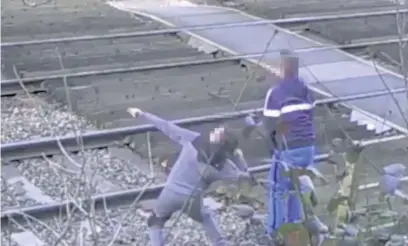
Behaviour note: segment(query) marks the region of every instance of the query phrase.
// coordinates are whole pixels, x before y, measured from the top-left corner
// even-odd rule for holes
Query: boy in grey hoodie
[[[209,134],[202,134],[185,129],[149,113],[144,112],[137,108],[129,108],[128,112],[134,117],[142,116],[155,126],[172,140],[176,142],[182,146],[181,151],[168,177],[164,188],[158,198],[153,212],[148,219],[149,233],[152,246],[160,246],[164,245],[164,240],[162,230],[166,221],[170,218],[173,213],[180,210],[187,214],[191,219],[201,223],[213,246],[224,246],[225,243],[218,226],[215,222],[210,212],[203,205],[203,195],[206,190],[213,182],[218,181],[237,182],[245,179],[249,180],[251,176],[248,172],[248,167],[242,153],[238,148],[238,142],[237,138],[223,127],[214,128]]]

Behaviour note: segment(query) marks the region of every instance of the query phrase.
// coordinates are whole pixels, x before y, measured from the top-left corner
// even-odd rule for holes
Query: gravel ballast
[[[138,156],[126,149],[114,146],[114,151],[106,149],[84,150],[76,154],[69,153],[69,156],[57,155],[51,157],[33,158],[11,163],[8,163],[8,167],[2,169],[2,209],[13,207],[25,207],[36,204],[43,204],[52,201],[64,200],[71,196],[87,196],[99,193],[140,187],[146,184],[149,180],[145,173],[146,169],[145,164]],[[62,136],[95,129],[83,118],[70,113],[67,108],[56,103],[48,103],[43,95],[18,95],[14,97],[3,97],[1,108],[2,132],[1,143],[15,142],[27,140],[34,140],[55,135]],[[41,193],[44,199],[36,197],[35,193]]]
[[[59,220],[45,222],[47,226],[41,225],[35,222],[25,229],[36,231],[36,236],[48,245],[53,245],[57,239],[56,234],[60,236],[67,226],[70,225],[60,245],[101,245],[149,245],[147,232],[146,219],[149,214],[140,209],[125,207],[118,207],[118,208],[101,211],[96,212],[93,220],[86,220],[84,216],[73,217],[71,222],[65,217],[63,221]],[[217,219],[221,224],[221,228],[228,242],[228,245],[268,245],[267,239],[263,235],[263,226],[259,225],[253,225],[247,227],[248,221],[239,218],[232,209],[221,205],[221,211],[212,210]],[[200,225],[184,215],[179,218],[175,215],[166,224],[165,236],[168,243],[172,241],[175,245],[210,245]],[[55,231],[50,231],[51,227]],[[94,244],[96,239],[98,244]],[[85,243],[80,244],[81,240]],[[13,231],[22,231],[13,229]]]
[[[43,192],[43,195],[55,201],[64,200],[70,197],[88,196],[96,193],[140,187],[146,185],[150,180],[144,163],[136,163],[135,159],[130,159],[116,148],[116,153],[107,149],[87,150],[67,156],[57,155],[52,157],[34,158],[12,163],[21,175],[29,182]],[[98,245],[124,245],[145,245],[149,243],[146,231],[146,213],[139,209],[133,209],[129,212],[129,208],[125,207],[111,208],[107,211],[97,211],[93,220],[95,224],[93,229],[83,213],[75,215],[71,223],[67,217],[22,225],[13,225],[13,234],[2,232],[2,243],[8,246],[16,237],[29,238],[35,236],[47,245],[54,245],[59,235],[67,231],[59,245],[95,245],[91,230],[97,231]],[[60,136],[88,130],[94,128],[82,118],[71,114],[66,109],[56,104],[48,104],[42,96],[36,96],[32,99],[24,96],[17,96],[12,98],[2,98],[2,143],[31,140],[52,136],[56,134]],[[168,241],[172,241],[177,245],[210,245],[200,225],[183,215],[176,224],[174,218],[167,223],[166,233]],[[262,227],[251,231],[244,236],[245,221],[236,216],[232,210],[225,207],[218,217],[221,222],[222,228],[230,245],[268,245],[253,241],[263,237],[255,236],[263,231]],[[33,206],[42,202],[27,198],[27,191],[20,185],[8,185],[6,189],[2,190],[2,208]],[[5,183],[9,177],[5,174]],[[121,228],[116,237],[117,229]],[[19,244],[12,242],[12,246]],[[8,240],[13,235],[14,239]],[[85,177],[81,176],[83,172]],[[84,164],[85,168],[81,169]]]
[[[70,154],[68,159],[62,155],[55,156],[48,158],[33,158],[10,164],[16,166],[20,174],[29,182],[40,190],[45,195],[56,201],[64,200],[73,197],[87,197],[94,194],[142,187],[150,181],[149,175],[138,168],[139,163],[131,163],[130,161],[113,156],[105,149],[97,150],[86,150],[78,154]],[[9,185],[2,193],[3,197],[2,202],[2,209],[17,206],[27,206],[44,202],[40,198],[36,202],[26,198],[28,190],[23,187]]]
[[[1,179],[1,207],[2,209],[6,208],[15,207],[24,207],[31,206],[37,204],[38,204],[38,202],[26,196],[26,191],[23,187],[21,183],[17,182],[16,183],[12,183],[8,182],[6,178],[2,176]]]
[[[15,142],[18,141],[39,139],[43,137],[60,136],[74,134],[79,131],[84,131],[88,129],[92,129],[92,126],[83,118],[72,114],[68,111],[66,106],[62,106],[56,103],[51,104],[46,102],[43,96],[35,95],[28,96],[24,95],[19,95],[12,97],[1,97],[1,118],[2,126],[1,143]]]

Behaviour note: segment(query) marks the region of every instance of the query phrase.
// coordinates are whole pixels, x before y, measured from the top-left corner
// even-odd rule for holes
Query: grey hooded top
[[[193,192],[201,192],[208,188],[213,182],[218,181],[236,182],[241,178],[249,178],[248,166],[241,152],[237,150],[232,157],[225,159],[222,169],[218,170],[197,160],[198,151],[192,142],[202,134],[186,129],[182,128],[168,121],[146,112],[143,112],[142,115],[157,128],[175,142],[181,145],[182,149],[169,174],[166,183],[166,188],[170,189],[180,194],[190,195]]]

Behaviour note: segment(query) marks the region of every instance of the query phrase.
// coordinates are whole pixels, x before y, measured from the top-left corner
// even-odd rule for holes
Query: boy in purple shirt
[[[134,117],[142,116],[154,125],[171,139],[182,146],[181,151],[168,177],[164,188],[158,198],[152,215],[148,218],[149,234],[152,246],[160,246],[164,245],[164,240],[162,230],[165,223],[175,211],[181,210],[194,220],[201,223],[213,246],[222,246],[226,245],[218,227],[209,211],[203,205],[203,194],[212,183],[219,180],[224,181],[237,182],[243,179],[251,179],[248,171],[248,167],[242,153],[238,148],[238,142],[237,138],[223,127],[214,128],[209,134],[202,134],[182,128],[170,122],[136,108],[129,108],[128,112]]]
[[[274,162],[272,164],[269,175],[271,186],[269,197],[268,220],[268,225],[267,232],[272,235],[279,230],[280,226],[285,223],[297,223],[302,222],[303,212],[300,198],[293,192],[289,192],[293,187],[288,177],[282,175],[284,165],[305,168],[310,167],[313,163],[315,138],[315,134],[313,124],[313,112],[314,100],[311,92],[305,84],[298,76],[299,62],[297,57],[288,51],[281,52],[283,78],[276,86],[268,91],[265,100],[263,112],[264,118],[264,124],[268,135],[275,144],[275,148],[272,152]],[[288,193],[288,199],[286,204],[285,198]]]

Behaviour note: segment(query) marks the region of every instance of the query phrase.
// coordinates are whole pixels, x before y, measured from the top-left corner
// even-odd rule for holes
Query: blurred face
[[[280,72],[281,76],[284,76],[285,74],[285,64],[284,59],[281,59],[280,64]]]
[[[291,74],[291,65],[289,60],[283,58],[281,61],[281,74],[286,77],[287,76]]]
[[[214,128],[211,132],[210,130],[210,137],[209,135],[210,141],[211,142],[220,142],[223,138],[225,130],[225,128],[223,127],[218,127]]]
[[[233,134],[228,132],[224,127],[216,127],[210,133],[209,155],[212,156],[211,161],[212,165],[224,163],[225,160],[234,154],[234,150],[238,147],[238,141],[237,137]]]
[[[290,77],[297,76],[298,72],[299,62],[297,57],[293,56],[290,56],[286,57],[281,57],[280,66],[280,71],[282,76],[285,77]]]

